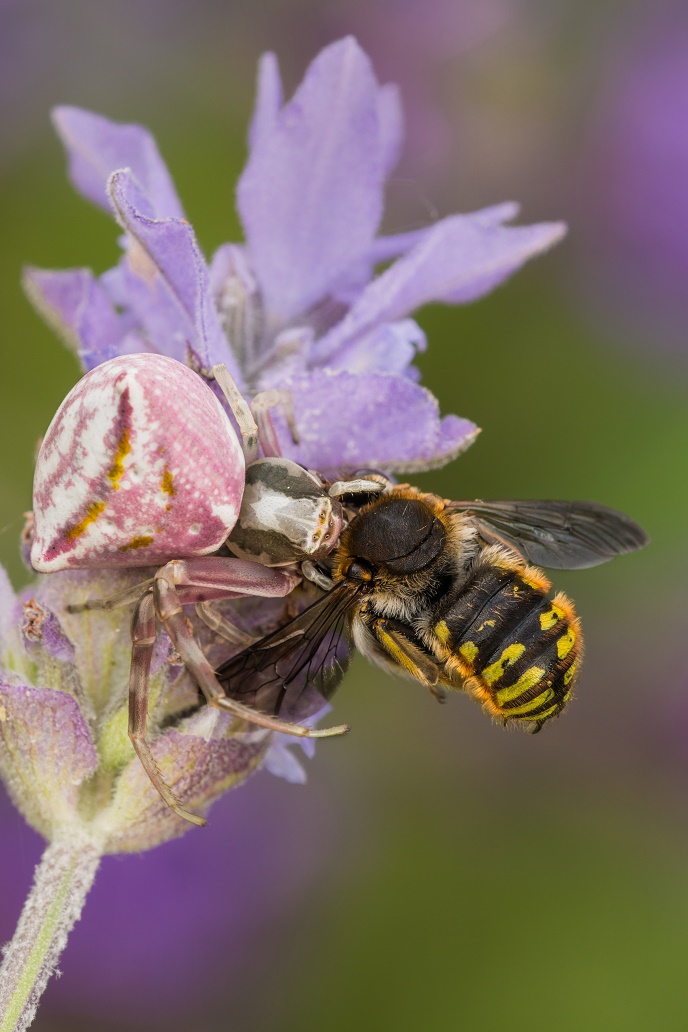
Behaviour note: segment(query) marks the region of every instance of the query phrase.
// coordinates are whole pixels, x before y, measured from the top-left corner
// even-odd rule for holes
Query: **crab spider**
[[[289,392],[272,390],[256,396],[249,407],[223,365],[211,371],[240,429],[241,443],[211,387],[200,375],[175,360],[147,353],[110,359],[84,376],[61,404],[47,432],[38,457],[34,485],[35,530],[31,558],[37,572],[90,568],[158,567],[154,577],[113,597],[71,606],[71,612],[134,605],[129,696],[129,737],[153,785],[175,813],[197,825],[206,821],[185,809],[165,782],[155,763],[147,733],[149,671],[158,625],[162,626],[209,704],[263,728],[300,737],[323,738],[347,732],[346,724],[317,730],[261,713],[227,696],[189,627],[182,607],[194,604],[199,617],[224,639],[246,647],[253,640],[212,609],[213,601],[247,596],[280,597],[288,595],[304,576],[325,587],[326,578],[314,563],[335,548],[345,519],[339,498],[347,494],[386,491],[384,478],[329,482],[282,456],[269,410],[282,404],[294,439],[296,431]],[[214,554],[225,544],[234,556]]]

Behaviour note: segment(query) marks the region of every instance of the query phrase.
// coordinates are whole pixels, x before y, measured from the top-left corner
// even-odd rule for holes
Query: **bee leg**
[[[152,652],[156,637],[156,615],[152,589],[148,589],[139,600],[132,619],[132,652],[129,688],[129,715],[128,734],[134,748],[151,782],[167,805],[180,817],[198,826],[205,826],[206,820],[185,809],[165,781],[156,763],[146,736],[147,727],[149,678]]]
[[[204,623],[221,637],[231,643],[246,648],[258,640],[255,636],[250,635],[243,631],[218,613],[209,602],[198,602],[195,606],[195,612]]]
[[[443,704],[447,701],[447,695],[445,691],[436,684],[432,685],[428,684],[427,687],[429,692],[438,703]]]
[[[411,642],[404,634],[397,622],[383,618],[375,618],[372,623],[372,630],[378,642],[394,661],[428,688],[437,699],[436,691],[441,694],[441,690],[436,688],[440,673],[437,663],[432,655],[423,651]]]

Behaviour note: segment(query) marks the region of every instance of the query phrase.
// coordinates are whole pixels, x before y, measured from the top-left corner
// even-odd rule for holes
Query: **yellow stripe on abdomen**
[[[506,703],[517,699],[526,692],[536,686],[545,674],[546,670],[542,667],[532,666],[522,674],[520,678],[512,685],[501,690],[496,693],[496,698],[499,705],[502,706]],[[509,713],[515,713],[517,710],[509,708]]]
[[[503,651],[498,660],[491,664],[482,671],[482,678],[491,686],[502,677],[506,668],[515,662],[522,656],[525,651],[525,646],[520,643],[513,643],[506,647]]]
[[[523,716],[544,705],[554,698],[554,691],[550,688],[546,688],[545,690],[533,698],[527,701],[520,706],[511,708],[505,711],[505,715],[512,716]]]

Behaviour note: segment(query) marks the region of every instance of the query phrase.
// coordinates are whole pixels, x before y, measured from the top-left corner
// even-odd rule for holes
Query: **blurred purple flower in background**
[[[273,779],[258,777],[217,802],[209,826],[197,835],[187,835],[138,856],[105,858],[61,966],[65,976],[51,982],[44,1003],[48,1013],[76,1023],[77,1015],[91,1027],[122,1027],[135,1020],[151,1020],[157,1028],[172,1020],[192,1022],[196,1011],[210,995],[242,986],[258,991],[258,972],[280,964],[279,951],[290,949],[291,925],[325,879],[326,871],[346,847],[333,816],[332,800],[314,787],[307,795],[286,789],[275,792]],[[44,843],[0,797],[3,891],[0,895],[0,927],[8,938]]]
[[[54,120],[68,152],[73,183],[84,196],[114,214],[123,230],[121,262],[101,277],[85,269],[56,272],[31,269],[25,274],[28,293],[89,369],[118,355],[152,351],[191,364],[201,372],[223,361],[247,395],[273,387],[286,388],[292,397],[300,443],[292,443],[283,423],[276,424],[284,453],[321,472],[374,465],[388,472],[428,469],[446,463],[473,442],[477,428],[465,418],[440,416],[436,399],[420,385],[413,361],[426,339],[411,314],[427,302],[467,303],[487,294],[524,263],[559,240],[565,229],[558,223],[510,228],[517,206],[508,202],[468,215],[453,215],[412,233],[379,237],[385,183],[399,156],[404,128],[397,88],[378,84],[366,55],[350,36],[328,47],[315,59],[291,100],[284,102],[276,58],[266,54],[261,63],[248,162],[238,184],[237,203],[247,242],[223,245],[207,265],[152,137],[140,126],[118,124],[76,108],[58,108]],[[15,603],[6,584],[0,600],[4,673],[0,709],[3,773],[13,797],[36,830],[74,852],[82,841],[93,854],[81,894],[88,890],[100,853],[146,849],[185,830],[150,787],[126,739],[127,648],[126,619],[120,611],[88,622],[83,614],[66,616],[67,601],[111,595],[128,573],[70,572],[49,575]],[[197,696],[188,676],[174,667],[163,635],[153,668],[158,692],[156,756],[168,781],[203,806],[262,765],[294,781],[302,776],[283,742],[262,732],[236,733],[222,714],[188,713]],[[133,890],[123,903],[124,927],[135,927],[142,903]],[[231,848],[226,861],[228,887],[234,886]],[[236,900],[227,892],[229,926]],[[213,642],[205,637],[211,663]]]
[[[688,191],[688,10],[685,4],[672,2],[643,8],[613,45],[578,184],[581,263],[584,283],[602,315],[614,318],[630,340],[652,349],[688,353]]]
[[[476,46],[505,26],[520,8],[519,0],[427,0],[422,4],[415,0],[380,0],[374,6],[364,0],[351,0],[344,11],[337,2],[325,5],[321,15],[320,35],[339,34],[347,30],[354,33],[373,58],[379,73],[399,84],[403,95],[407,145],[404,161],[404,172],[423,177],[416,186],[426,190],[437,185],[435,179],[448,173],[447,162],[453,161],[454,130],[449,117],[448,105],[441,100],[442,71],[448,64]],[[453,103],[472,103],[471,97],[453,98]]]

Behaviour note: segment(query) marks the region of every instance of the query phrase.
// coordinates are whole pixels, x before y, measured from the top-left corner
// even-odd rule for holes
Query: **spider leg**
[[[263,452],[266,457],[281,457],[282,453],[278,438],[271,415],[270,409],[279,405],[283,407],[284,412],[293,441],[296,445],[299,441],[295,420],[292,395],[290,391],[282,389],[274,389],[257,393],[250,406],[258,427],[258,434]]]
[[[259,639],[246,633],[218,613],[209,602],[196,602],[195,611],[199,618],[212,630],[225,640],[233,644],[246,648]]]
[[[153,756],[147,736],[148,694],[151,659],[156,637],[156,617],[153,590],[149,588],[140,598],[133,615],[131,631],[132,641],[132,652],[129,687],[129,718],[128,733],[133,746],[151,782],[167,805],[180,817],[199,826],[205,825],[205,819],[185,809],[167,784]]]
[[[309,560],[304,560],[300,566],[303,576],[320,588],[325,591],[331,590],[334,586],[334,581],[323,573],[317,568],[316,564]]]
[[[346,481],[336,481],[329,488],[328,493],[331,497],[338,498],[347,494],[375,494],[385,492],[387,489],[383,483],[363,478]]]
[[[71,604],[67,606],[67,611],[71,613],[77,613],[89,610],[105,610],[110,611],[117,608],[135,603],[153,586],[153,579],[149,579],[104,599],[94,599],[78,604]]]
[[[191,631],[181,607],[185,601],[201,601],[198,581],[192,577],[196,570],[203,581],[205,598],[231,597],[242,594],[287,595],[294,584],[294,575],[285,570],[268,569],[240,560],[217,557],[213,559],[196,559],[170,562],[156,573],[154,590],[156,614],[166,628],[172,642],[209,703],[253,724],[297,737],[322,738],[346,733],[348,727],[344,725],[321,729],[314,729],[284,721],[253,709],[227,697],[216,677],[215,673]],[[248,575],[253,584],[242,583],[241,575],[244,570],[251,571]],[[255,582],[258,576],[264,583],[259,591]],[[273,587],[268,591],[268,581]],[[213,562],[215,569],[208,567]],[[178,589],[177,580],[182,582]]]
[[[247,466],[258,458],[258,446],[259,434],[258,427],[248,404],[243,397],[232,377],[224,364],[219,364],[212,367],[211,373],[220,387],[231,410],[238,424],[242,437],[243,449]]]

